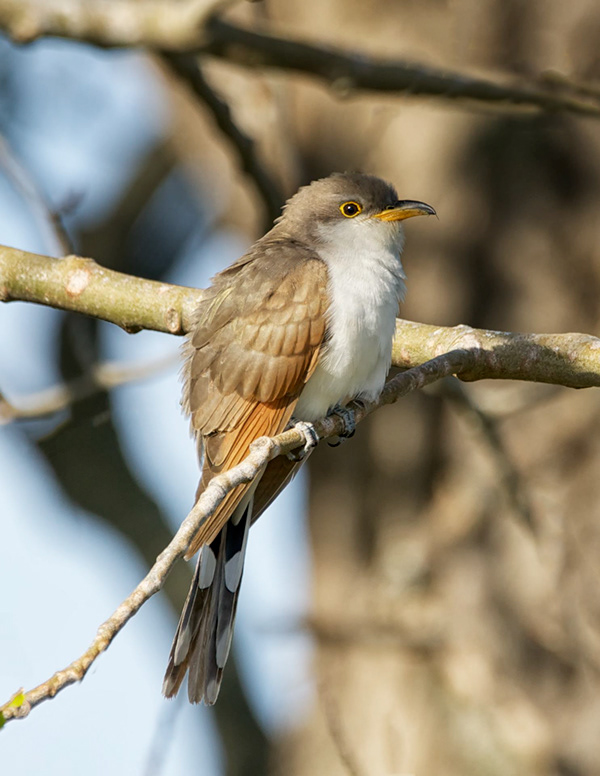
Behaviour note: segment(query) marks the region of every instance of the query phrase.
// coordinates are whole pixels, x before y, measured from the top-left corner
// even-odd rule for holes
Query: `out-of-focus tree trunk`
[[[311,460],[310,521],[314,554],[314,609],[309,626],[314,634],[317,701],[304,727],[281,744],[277,772],[297,776],[320,773],[362,776],[408,773],[445,776],[598,773],[597,744],[600,727],[599,581],[595,548],[600,542],[600,449],[595,441],[600,409],[596,393],[545,392],[537,387],[476,385],[466,389],[495,419],[504,451],[514,467],[520,493],[533,515],[536,535],[523,525],[504,485],[495,451],[472,415],[457,412],[439,393],[413,396],[369,419],[353,440],[337,450],[320,449]],[[497,116],[363,96],[341,103],[316,84],[297,84],[294,115],[288,121],[300,143],[305,178],[359,165],[397,183],[402,197],[425,199],[437,208],[441,222],[408,224],[405,256],[409,293],[403,316],[442,324],[462,323],[515,330],[599,330],[600,262],[595,213],[600,205],[597,128],[571,119]],[[307,3],[271,3],[272,16],[307,34],[381,54],[410,57],[467,70],[483,66],[520,75],[555,65],[576,76],[591,77],[599,65],[589,30],[598,29],[600,16],[591,3],[459,3]]]

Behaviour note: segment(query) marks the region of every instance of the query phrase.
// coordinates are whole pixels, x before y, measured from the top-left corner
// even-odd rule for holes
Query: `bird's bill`
[[[401,221],[415,216],[426,215],[437,215],[435,209],[429,205],[420,201],[404,200],[396,203],[394,207],[388,208],[374,215],[373,217],[382,221]]]

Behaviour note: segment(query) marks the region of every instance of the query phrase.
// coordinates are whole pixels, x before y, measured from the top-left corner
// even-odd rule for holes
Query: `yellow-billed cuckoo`
[[[423,202],[399,200],[393,187],[377,177],[353,173],[332,175],[302,188],[289,200],[275,226],[240,259],[215,277],[197,310],[185,353],[183,403],[197,441],[203,471],[197,497],[213,476],[238,464],[249,453],[249,444],[260,436],[280,434],[291,421],[301,421],[305,432],[311,423],[353,398],[375,399],[382,389],[390,364],[396,316],[405,288],[400,254],[403,246],[403,219],[436,212]],[[176,694],[188,670],[189,701],[215,703],[231,641],[249,527],[285,486],[300,463],[280,456],[269,463],[258,482],[237,487],[202,525],[186,557],[201,550],[194,577],[177,629],[162,690],[168,698]]]

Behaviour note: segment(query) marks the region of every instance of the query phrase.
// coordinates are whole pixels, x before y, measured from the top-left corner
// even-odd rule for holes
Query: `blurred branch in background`
[[[190,88],[197,97],[211,112],[220,131],[232,144],[239,158],[241,169],[247,173],[256,186],[257,191],[265,206],[264,231],[268,230],[276,218],[280,215],[284,199],[277,183],[260,161],[254,140],[242,131],[234,121],[228,104],[216,94],[207,82],[197,60],[193,55],[165,53],[162,58],[176,74],[188,83]]]
[[[91,396],[98,392],[108,390],[129,383],[150,378],[178,364],[180,359],[177,353],[149,362],[137,364],[101,363],[93,366],[85,374],[64,384],[55,386],[24,396],[13,398],[10,402],[0,395],[0,425],[9,423],[16,419],[37,418],[52,414],[68,408],[74,403]]]
[[[0,136],[0,167],[2,171],[13,184],[15,188],[23,197],[29,210],[34,216],[39,225],[40,230],[56,247],[56,253],[65,255],[73,251],[70,239],[64,227],[60,213],[53,210],[45,199],[32,179],[30,174],[19,161],[5,138]]]
[[[553,90],[541,90],[535,82],[506,85],[489,80],[447,70],[442,70],[419,63],[378,59],[363,54],[346,52],[331,46],[326,47],[233,25],[219,18],[211,18],[206,25],[207,41],[201,48],[202,52],[217,56],[244,67],[284,69],[315,76],[327,82],[338,96],[348,97],[361,90],[422,96],[438,97],[443,100],[466,100],[483,103],[498,103],[553,112],[564,112],[600,118],[600,105],[597,98],[587,102],[570,97],[568,87],[563,83],[564,95],[558,94]]]
[[[359,759],[360,746],[357,741],[348,736],[343,726],[343,714],[328,682],[322,679],[319,686],[319,698],[324,714],[329,732],[339,757],[347,772],[348,776],[369,776],[369,770],[364,768]],[[329,669],[333,672],[335,666],[331,665]]]
[[[531,530],[535,530],[531,506],[528,500],[524,481],[516,465],[509,455],[498,428],[498,422],[482,409],[459,381],[453,378],[448,378],[435,385],[435,392],[440,396],[448,400],[456,409],[470,424],[474,430],[484,440],[494,457],[499,477],[499,483],[506,494],[509,502],[517,517]]]
[[[198,0],[177,4],[156,0],[135,3],[125,0],[109,3],[74,0],[49,0],[43,5],[31,0],[0,0],[0,28],[16,42],[24,43],[50,35],[114,47],[142,47],[165,51],[210,54],[248,68],[271,68],[295,71],[314,76],[326,81],[338,95],[347,97],[360,90],[436,97],[447,100],[466,100],[483,103],[495,103],[600,118],[600,105],[595,89],[572,84],[567,77],[560,81],[553,79],[550,88],[539,88],[540,79],[509,85],[448,70],[440,70],[423,64],[373,58],[364,54],[345,52],[330,46],[321,46],[232,24],[218,17],[217,12],[230,3]]]
[[[136,168],[131,178],[112,206],[110,213],[98,223],[81,230],[78,235],[79,253],[95,256],[104,267],[126,271],[135,257],[129,255],[130,242],[133,230],[148,208],[153,197],[175,172],[179,161],[177,155],[168,139],[160,139],[145,155]],[[155,278],[160,274],[160,268],[148,259],[144,266],[144,276]]]

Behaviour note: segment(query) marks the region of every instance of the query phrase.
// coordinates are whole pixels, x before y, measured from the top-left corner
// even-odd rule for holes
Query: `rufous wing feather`
[[[235,273],[235,265],[216,278],[205,303],[199,307],[197,323],[188,345],[184,398],[204,459],[198,495],[215,475],[232,468],[247,456],[250,443],[262,436],[272,436],[282,432],[290,420],[300,392],[315,368],[325,335],[328,302],[326,265],[320,260],[294,246],[274,243],[263,247],[263,253],[272,254],[273,263],[261,258],[260,262],[244,261]],[[213,541],[251,486],[243,485],[231,492],[201,527],[187,555],[191,556],[203,545]]]

